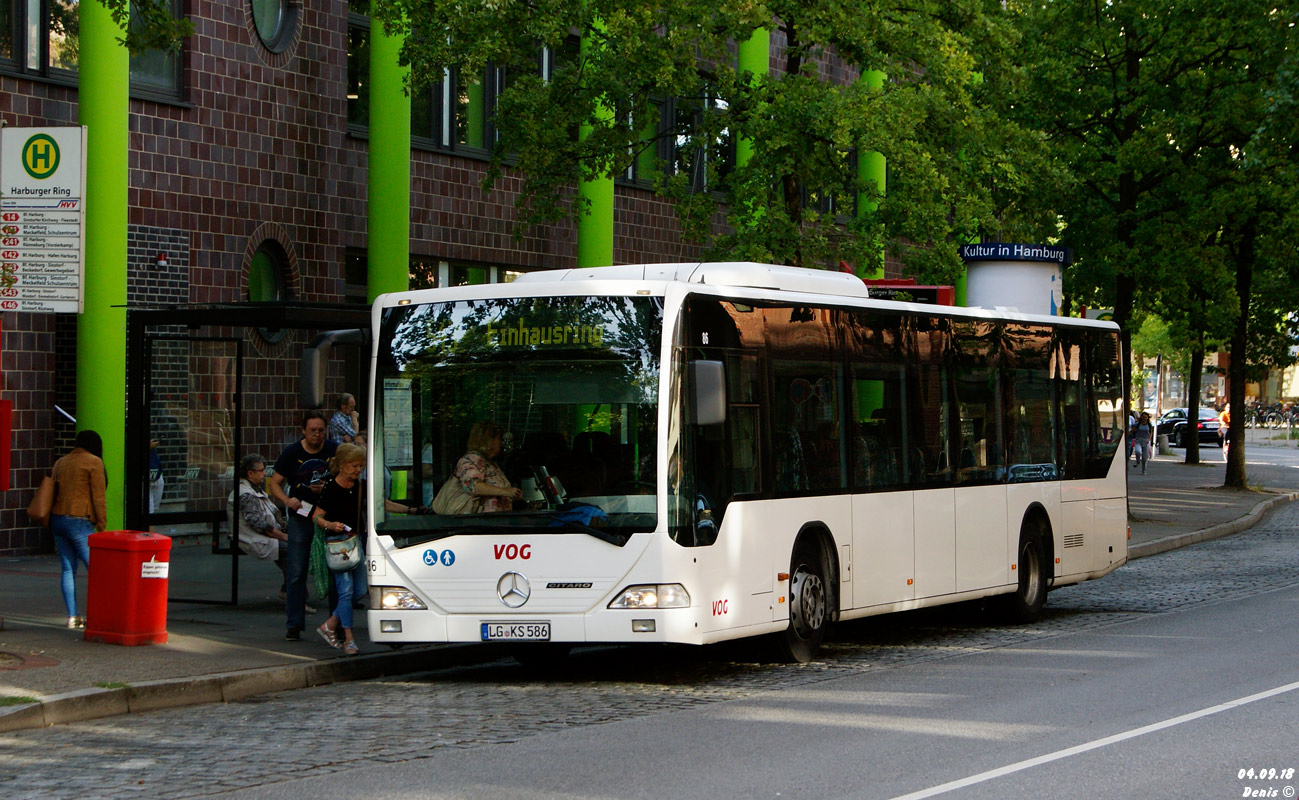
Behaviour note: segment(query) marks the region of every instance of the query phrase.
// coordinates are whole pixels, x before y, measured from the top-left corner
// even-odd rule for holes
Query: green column
[[[577,221],[577,241],[576,264],[578,268],[608,266],[613,264],[614,206],[614,178],[605,176],[581,180],[578,189],[580,197],[589,204],[585,212]],[[607,104],[602,102],[596,112],[598,119],[604,121],[612,119],[613,109]],[[584,123],[579,129],[579,137],[583,140],[589,137],[595,126]],[[592,44],[589,37],[583,36],[580,46],[582,56],[584,60]]]
[[[370,63],[370,118],[368,148],[368,296],[372,300],[382,293],[407,290],[409,286],[411,148],[411,103],[405,89],[405,80],[409,70],[398,65],[403,37],[387,35],[382,26],[375,24],[371,30]]]
[[[770,33],[767,29],[759,28],[754,31],[751,37],[738,45],[737,67],[740,74],[747,72],[756,77],[768,75],[770,70]],[[740,137],[736,144],[736,165],[741,166],[747,163],[753,155],[753,141],[746,137]]]
[[[129,139],[129,52],[117,41],[123,33],[102,3],[80,3],[79,84],[79,122],[87,127],[84,262],[84,311],[77,320],[77,429],[93,429],[102,436],[104,447],[103,457],[109,478],[107,489],[108,529],[123,527],[124,501],[126,392],[125,383],[126,343],[128,163]]]
[[[961,307],[967,306],[968,270],[968,265],[963,263],[954,285],[954,301],[956,306]],[[981,72],[975,70],[971,75],[971,87],[979,87],[984,80]],[[978,243],[978,237],[972,237],[968,243]],[[963,161],[966,156],[962,148],[961,155]]]
[[[873,150],[859,153],[858,164],[858,181],[874,183],[875,189],[871,192],[860,192],[858,198],[858,217],[870,216],[878,210],[880,198],[884,197],[886,190],[886,161],[882,153]],[[877,70],[868,70],[862,73],[861,78],[871,90],[879,91],[883,88],[885,73]],[[881,256],[881,266],[868,273],[864,265],[858,265],[857,276],[864,279],[881,279],[885,277]]]

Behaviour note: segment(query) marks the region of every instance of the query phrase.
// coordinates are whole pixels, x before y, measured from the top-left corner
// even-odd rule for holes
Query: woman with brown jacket
[[[84,618],[77,614],[75,579],[77,561],[88,565],[89,552],[88,537],[92,532],[103,531],[106,525],[106,473],[102,458],[103,447],[101,437],[93,430],[83,430],[77,434],[74,448],[65,456],[56,461],[53,468],[54,498],[50,523],[62,568],[62,591],[67,609],[69,629],[84,627]]]

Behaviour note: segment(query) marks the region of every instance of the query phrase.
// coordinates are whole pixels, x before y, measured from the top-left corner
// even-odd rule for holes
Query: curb
[[[434,645],[398,651],[237,671],[201,676],[147,681],[116,688],[90,688],[54,695],[29,704],[0,708],[0,733],[23,730],[139,712],[210,703],[238,701],[256,695],[329,684],[415,673],[496,659],[505,655],[505,649],[496,645],[456,644],[452,645]]]
[[[1128,561],[1154,555],[1198,543],[1235,534],[1254,526],[1269,512],[1277,506],[1289,503],[1299,498],[1299,492],[1291,492],[1258,502],[1247,515],[1237,519],[1197,531],[1170,536],[1133,546],[1128,548]]]

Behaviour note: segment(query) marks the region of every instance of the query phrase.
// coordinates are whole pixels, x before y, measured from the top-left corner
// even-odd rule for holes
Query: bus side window
[[[951,449],[955,439],[953,428],[959,421],[953,402],[950,362],[950,336],[946,319],[917,317],[910,321],[916,327],[913,334],[914,358],[909,366],[913,370],[915,391],[909,393],[908,424],[916,433],[916,446],[909,454],[908,470],[914,486],[938,487],[952,485],[953,469]]]
[[[1050,480],[1057,477],[1056,440],[1052,407],[1052,384],[1050,378],[1051,328],[1038,325],[1007,325],[1009,362],[1003,370],[1004,382],[1003,406],[1007,429],[1007,462],[1010,482]]]
[[[1085,333],[1087,342],[1087,406],[1090,416],[1087,433],[1087,478],[1102,478],[1107,474],[1125,427],[1122,397],[1122,383],[1118,367],[1118,343],[1116,334],[1106,331],[1089,330]]]
[[[1057,384],[1057,432],[1061,457],[1062,477],[1066,479],[1082,479],[1085,474],[1085,457],[1084,442],[1086,422],[1084,418],[1081,331],[1058,328],[1056,334],[1057,340],[1055,357],[1053,361],[1053,376]]]
[[[1002,390],[1001,371],[1002,351],[1007,342],[1007,331],[1002,323],[960,320],[952,323],[957,352],[954,368],[960,427],[959,449],[956,467],[958,481],[976,483],[1002,480],[1004,476],[1004,456],[1001,394]]]
[[[757,494],[761,489],[760,457],[762,444],[759,438],[761,405],[758,390],[761,383],[757,356],[748,354],[729,354],[727,358],[728,406],[726,426],[729,445],[729,461],[732,496]]]

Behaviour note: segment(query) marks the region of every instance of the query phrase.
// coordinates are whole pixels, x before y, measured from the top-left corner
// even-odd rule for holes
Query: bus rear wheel
[[[824,561],[817,546],[804,542],[796,546],[792,559],[789,583],[789,626],[780,637],[780,653],[784,660],[797,663],[806,663],[814,658],[821,644],[829,619],[829,597],[825,574]]]
[[[1018,584],[1016,591],[1007,598],[1007,611],[1011,621],[1021,623],[1036,622],[1040,617],[1047,595],[1047,568],[1044,541],[1045,533],[1037,522],[1028,521],[1024,524],[1019,542],[1017,572]]]

